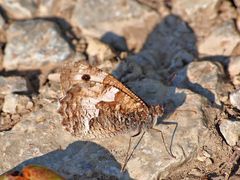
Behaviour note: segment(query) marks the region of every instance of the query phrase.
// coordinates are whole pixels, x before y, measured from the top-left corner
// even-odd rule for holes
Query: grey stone
[[[103,22],[116,21],[141,16],[143,12],[144,12],[146,8],[135,1],[131,0],[127,1],[124,3],[120,0],[113,1],[109,0],[104,1],[84,0],[78,0],[74,9],[73,14],[72,20],[74,24],[79,26],[80,27],[88,27],[95,26],[96,23]],[[94,9],[94,13],[92,13],[93,8]]]
[[[47,64],[56,63],[64,60],[69,57],[72,52],[68,44],[61,35],[61,33],[57,25],[49,21],[39,20],[28,20],[24,21],[20,21],[12,23],[7,31],[7,36],[8,42],[5,49],[5,53],[4,58],[3,65],[7,70],[20,69],[38,69],[42,66]]]
[[[230,101],[233,106],[240,110],[240,89],[239,89],[235,91],[230,94]]]
[[[224,56],[222,55],[229,56],[234,48],[240,41],[240,36],[235,27],[235,25],[233,21],[228,21],[226,22],[225,22],[220,25],[213,30],[210,35],[209,35],[200,42],[199,43],[199,52],[200,54],[211,55],[219,55]]]
[[[12,93],[22,92],[26,92],[30,89],[28,89],[26,80],[22,77],[18,76],[14,76],[8,77],[0,76],[0,94],[4,95]]]
[[[12,1],[6,0],[1,1],[1,3],[3,7],[7,12],[10,17],[14,19],[23,19],[32,18],[35,13],[36,13],[37,7],[37,2],[33,0],[10,0]]]
[[[220,130],[226,141],[230,146],[235,146],[239,140],[240,132],[240,121],[224,120],[223,120],[220,125]]]
[[[137,2],[133,0],[125,1],[117,0],[113,1],[109,0],[104,1],[84,0],[77,0],[72,8],[71,17],[70,19],[71,23],[80,28],[86,34],[91,35],[100,39],[105,37],[111,33],[113,35],[110,41],[114,41],[118,44],[114,47],[121,47],[122,45],[117,43],[122,43],[116,41],[116,37],[121,37],[125,38],[129,49],[133,49],[137,51],[141,49],[143,45],[145,40],[154,27],[159,21],[159,16],[157,12],[153,11],[142,4]],[[92,9],[94,9],[94,13],[92,13]]]

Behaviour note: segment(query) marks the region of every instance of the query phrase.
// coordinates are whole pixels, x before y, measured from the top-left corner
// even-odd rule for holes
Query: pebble
[[[240,110],[240,89],[239,89],[235,91],[231,93],[230,94],[230,103],[235,107]]]
[[[14,94],[9,94],[4,97],[4,101],[2,111],[6,113],[12,113],[10,114],[16,113],[16,109],[18,101],[18,95]]]
[[[25,19],[33,17],[34,13],[36,13],[37,8],[37,4],[33,1],[29,0],[19,1],[15,1],[3,0],[2,2],[1,0],[1,5],[7,12],[8,16],[14,19]]]
[[[220,131],[224,137],[227,143],[231,146],[235,146],[239,140],[240,132],[240,121],[227,120],[223,120],[220,125]]]

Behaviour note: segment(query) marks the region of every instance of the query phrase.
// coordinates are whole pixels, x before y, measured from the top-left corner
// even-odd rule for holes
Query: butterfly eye
[[[83,79],[81,80],[88,81],[91,79],[91,78],[89,74],[83,74],[81,78]]]

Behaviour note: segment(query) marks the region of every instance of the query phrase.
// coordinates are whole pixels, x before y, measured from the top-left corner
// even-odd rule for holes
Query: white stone
[[[198,12],[203,10],[204,9],[209,9],[212,13],[210,14],[214,17],[216,14],[215,10],[217,5],[219,2],[219,0],[210,0],[212,1],[206,0],[196,0],[192,1],[188,0],[174,0],[173,6],[174,10],[175,13],[183,15],[183,11],[189,16],[193,16]]]
[[[220,125],[220,130],[226,141],[230,146],[235,146],[239,140],[240,132],[240,121],[223,120]]]
[[[240,42],[240,36],[235,27],[235,25],[233,21],[227,21],[229,22],[225,22],[212,31],[210,35],[205,38],[204,40],[199,43],[199,52],[200,54],[215,55],[221,55],[221,56],[225,55],[230,55],[235,46]]]
[[[230,94],[230,103],[235,107],[240,110],[240,89],[239,89],[235,91]]]
[[[16,109],[18,101],[18,95],[14,94],[9,94],[5,96],[4,100],[3,107],[2,111],[8,113],[12,113],[10,114],[16,113]]]
[[[5,21],[1,14],[0,15],[0,29],[4,29],[3,28],[5,24]]]
[[[231,56],[228,66],[228,71],[231,77],[235,76],[239,74],[240,74],[240,56],[233,56],[232,58]]]
[[[6,0],[2,0],[1,3],[1,7],[2,5],[6,12],[7,11],[8,16],[15,19],[22,19],[31,18],[36,11],[37,9],[37,4],[33,3],[35,2],[31,0],[18,1],[20,0],[10,0],[12,1]]]

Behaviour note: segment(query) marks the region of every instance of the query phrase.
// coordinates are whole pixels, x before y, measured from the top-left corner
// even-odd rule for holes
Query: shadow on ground
[[[87,178],[114,179],[118,178],[125,179],[130,179],[127,170],[123,174],[120,170],[121,166],[111,154],[110,152],[103,147],[97,144],[92,142],[82,141],[78,141],[71,144],[64,150],[61,149],[50,152],[41,156],[26,160],[11,170],[12,171],[21,171],[21,169],[27,165],[34,164],[44,166],[49,168],[57,172],[61,175],[69,179],[89,179]]]

